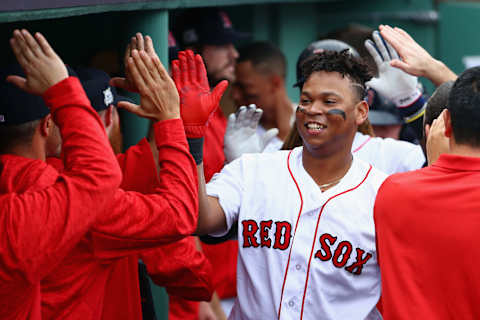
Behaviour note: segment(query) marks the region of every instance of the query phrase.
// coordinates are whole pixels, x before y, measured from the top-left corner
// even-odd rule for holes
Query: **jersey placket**
[[[292,177],[297,183],[301,181],[298,190],[303,200],[303,207],[298,220],[298,224],[291,245],[290,258],[284,279],[284,287],[279,316],[280,319],[300,319],[305,286],[308,275],[308,265],[312,247],[316,242],[314,238],[317,226],[321,221],[320,210],[327,200],[314,181],[303,168],[300,153],[300,157],[292,157],[290,164],[293,168],[291,173]]]

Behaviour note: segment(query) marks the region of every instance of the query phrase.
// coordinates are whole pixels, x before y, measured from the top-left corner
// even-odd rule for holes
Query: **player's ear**
[[[356,124],[359,125],[360,125],[365,122],[368,118],[368,116],[369,106],[367,102],[363,100],[362,100],[355,105]]]
[[[448,109],[445,109],[442,114],[445,126],[445,133],[444,133],[446,137],[451,138],[452,136],[452,130],[451,117],[450,113]]]
[[[40,132],[44,137],[48,137],[54,125],[51,114],[49,114],[43,118],[40,122]]]
[[[105,123],[105,127],[109,128],[108,127],[113,123],[113,115],[114,117],[113,111],[114,107],[115,106],[111,105],[105,110],[105,115],[104,113],[105,118],[104,119]]]

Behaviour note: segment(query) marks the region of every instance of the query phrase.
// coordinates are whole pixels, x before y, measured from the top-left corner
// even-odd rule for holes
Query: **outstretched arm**
[[[219,104],[220,99],[228,84],[227,81],[221,81],[211,92],[209,86],[205,67],[202,58],[198,55],[194,55],[192,51],[179,52],[179,59],[172,62],[172,75],[180,95],[181,107],[181,113],[190,147],[193,154],[198,166],[197,166],[199,189],[199,216],[196,234],[200,235],[226,229],[226,218],[217,198],[207,196],[202,162],[203,138],[208,120],[211,114],[215,111]]]
[[[26,30],[15,30],[11,41],[11,45],[17,59],[25,73],[25,78],[18,76],[9,76],[7,80],[28,93],[42,95],[62,133],[65,171],[57,179],[55,184],[41,190],[28,192],[21,194],[5,194],[0,199],[0,220],[2,249],[0,256],[1,271],[0,278],[4,284],[15,280],[22,281],[36,282],[49,273],[78,242],[89,229],[99,214],[103,213],[105,208],[110,202],[121,181],[121,173],[100,119],[91,106],[78,80],[68,75],[64,64],[41,34],[37,33],[34,37]]]

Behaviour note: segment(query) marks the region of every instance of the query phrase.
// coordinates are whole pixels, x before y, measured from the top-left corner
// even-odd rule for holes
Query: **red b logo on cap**
[[[224,28],[232,28],[232,24],[228,16],[225,12],[222,11],[221,13],[220,11],[220,15],[222,19]]]

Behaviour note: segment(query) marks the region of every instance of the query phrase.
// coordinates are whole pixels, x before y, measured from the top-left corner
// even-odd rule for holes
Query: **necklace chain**
[[[323,189],[334,185],[340,182],[340,180],[344,177],[340,178],[332,182],[320,185],[319,186],[320,189]]]

